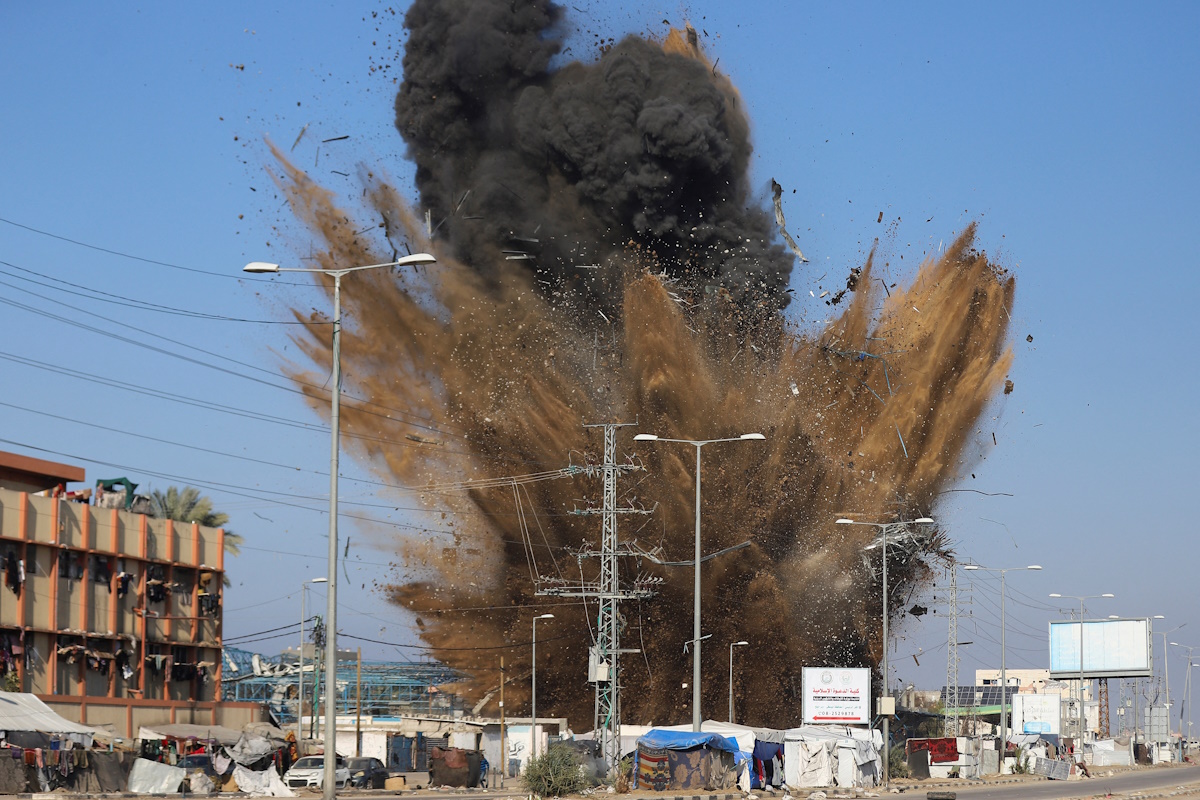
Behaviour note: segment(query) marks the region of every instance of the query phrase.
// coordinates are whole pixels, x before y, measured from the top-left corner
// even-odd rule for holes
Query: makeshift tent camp
[[[736,764],[740,759],[737,743],[730,738],[714,733],[653,729],[638,739],[635,771],[635,788],[659,791],[669,790],[702,789],[710,790],[733,788],[736,778]]]
[[[5,738],[9,744],[27,749],[48,748],[51,741],[67,739],[90,748],[97,729],[70,721],[58,715],[32,693],[0,692],[0,738]]]
[[[774,729],[754,727],[713,720],[705,720],[701,727],[703,732],[720,734],[735,741],[739,750],[746,758],[745,768],[738,771],[737,786],[745,791],[762,787],[764,782],[768,785],[779,786],[783,783],[782,766],[784,731]],[[660,727],[659,730],[691,731],[690,725]],[[757,760],[765,759],[760,771]],[[773,759],[777,754],[779,758],[778,766]],[[781,774],[774,775],[777,765]],[[622,727],[622,739],[626,730]],[[774,780],[766,779],[768,775]]]
[[[803,726],[785,731],[784,754],[785,783],[792,788],[826,786],[847,786],[868,787],[876,785],[882,772],[881,748],[882,738],[878,731],[844,726]]]

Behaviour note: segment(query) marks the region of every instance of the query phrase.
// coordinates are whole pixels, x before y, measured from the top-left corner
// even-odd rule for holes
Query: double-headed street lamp
[[[729,709],[728,720],[731,725],[734,721],[734,703],[733,680],[733,651],[735,647],[746,646],[750,643],[746,641],[730,642],[729,649]]]
[[[338,269],[284,268],[275,263],[253,262],[246,265],[242,270],[249,273],[305,272],[322,274],[334,278],[334,313],[332,335],[331,439],[328,574],[328,598],[326,626],[326,686],[323,774],[322,786],[324,800],[333,800],[336,792],[335,773],[337,630],[337,615],[338,503],[338,468],[340,448],[340,404],[341,382],[340,347],[341,317],[340,292],[341,278],[349,273],[380,268],[435,263],[435,257],[426,253],[417,253],[391,262]]]
[[[545,613],[532,619],[532,678],[531,723],[531,756],[536,758],[538,741],[537,724],[537,713],[536,704],[537,694],[536,671],[536,629],[538,620],[552,619],[556,616],[552,613]]]
[[[1078,724],[1078,733],[1081,744],[1084,738],[1085,728],[1084,689],[1084,601],[1088,599],[1115,598],[1114,593],[1106,593],[1098,595],[1080,596],[1052,593],[1048,596],[1052,598],[1077,599],[1080,604],[1080,622],[1079,673]],[[1082,754],[1082,748],[1078,751]]]
[[[888,694],[888,592],[887,569],[887,544],[889,529],[900,528],[906,530],[909,522],[888,523],[862,522],[846,518],[838,518],[836,524],[863,525],[881,529],[880,541],[882,552],[882,636],[883,640],[882,665],[884,696]],[[884,747],[883,760],[883,784],[888,785],[889,774],[890,734],[890,719],[886,713],[883,717],[883,732]],[[931,524],[935,521],[928,517],[922,517],[911,521],[911,524]],[[873,549],[873,543],[865,549]]]
[[[1042,567],[1038,565],[1031,565],[1024,567],[1002,568],[989,568],[974,564],[964,565],[964,570],[996,572],[1000,574],[1001,644],[1001,666],[1000,670],[1001,694],[1000,734],[1001,738],[1000,757],[1002,762],[1007,753],[1007,731],[1008,721],[1007,704],[1006,639],[1005,602],[1005,576],[1008,571],[1041,571]]]
[[[696,448],[695,525],[694,597],[693,664],[692,694],[693,732],[700,732],[702,719],[701,712],[701,535],[700,523],[701,515],[701,450],[704,445],[716,443],[746,440],[764,440],[765,436],[760,433],[748,433],[735,437],[706,440],[698,440],[661,438],[653,434],[642,433],[635,435],[634,441],[656,441],[691,444]]]

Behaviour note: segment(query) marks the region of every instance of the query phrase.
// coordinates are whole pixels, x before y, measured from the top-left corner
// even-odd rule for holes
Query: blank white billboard
[[[1086,620],[1082,623],[1082,667],[1085,678],[1114,677],[1151,677],[1151,621],[1147,618],[1128,619]],[[1081,667],[1081,623],[1077,621],[1051,621],[1049,630],[1050,672],[1052,678],[1066,679],[1079,677]]]

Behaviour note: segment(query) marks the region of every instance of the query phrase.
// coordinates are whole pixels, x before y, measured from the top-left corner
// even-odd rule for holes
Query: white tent
[[[7,733],[10,740],[16,740],[14,733],[33,733],[69,739],[86,747],[91,747],[93,736],[99,732],[91,727],[70,721],[58,715],[32,693],[0,692],[0,731]]]
[[[826,786],[845,786],[868,787],[876,785],[882,770],[881,756],[882,738],[878,731],[844,726],[805,726],[784,731],[784,782],[791,788]]]

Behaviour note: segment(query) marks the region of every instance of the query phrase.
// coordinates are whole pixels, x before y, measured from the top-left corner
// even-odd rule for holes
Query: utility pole
[[[500,660],[501,683],[500,684],[500,698],[499,702],[500,710],[500,757],[501,761],[500,768],[500,786],[503,787],[505,775],[507,770],[506,729],[505,720],[504,687],[506,680],[503,655]]]
[[[950,574],[948,624],[948,652],[946,686],[947,686],[946,703],[944,709],[943,736],[956,737],[959,731],[958,720],[959,704],[958,679],[959,656],[958,652],[957,585],[957,563],[951,560],[949,567]]]
[[[361,757],[361,711],[362,689],[362,661],[361,646],[357,650],[356,700],[356,721],[355,725],[356,739],[355,753],[357,757]]]
[[[602,514],[601,548],[598,552],[586,547],[577,552],[577,559],[597,557],[600,563],[599,580],[570,584],[560,578],[539,576],[536,594],[566,597],[593,598],[598,601],[597,636],[589,658],[589,681],[595,684],[594,731],[610,773],[615,776],[622,755],[620,740],[620,623],[619,602],[625,600],[649,598],[656,593],[653,587],[662,580],[651,576],[636,576],[632,586],[622,588],[618,568],[618,559],[622,556],[637,556],[645,554],[618,543],[617,516],[621,514],[650,514],[646,509],[617,507],[617,475],[643,469],[632,461],[621,464],[616,463],[616,429],[637,423],[584,424],[584,428],[602,428],[604,436],[604,459],[602,467],[584,470],[590,474],[601,474],[603,478],[603,508],[577,510],[573,513],[584,515]]]

